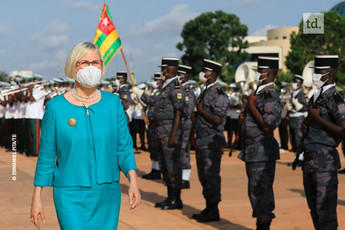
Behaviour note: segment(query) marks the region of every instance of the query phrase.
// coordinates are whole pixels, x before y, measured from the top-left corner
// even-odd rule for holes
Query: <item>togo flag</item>
[[[103,56],[105,66],[106,66],[110,63],[112,59],[121,48],[121,41],[116,30],[111,17],[108,6],[105,3],[101,14],[100,21],[97,28],[93,43],[98,47],[100,51]]]

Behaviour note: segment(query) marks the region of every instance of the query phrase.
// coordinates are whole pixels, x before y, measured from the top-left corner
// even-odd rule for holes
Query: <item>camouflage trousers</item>
[[[173,124],[173,120],[165,120],[163,121],[159,121],[156,127],[156,140],[158,155],[158,160],[160,169],[163,175],[163,180],[166,185],[173,188],[180,189],[181,187],[182,175],[182,171],[180,158],[182,141],[182,134],[181,129],[177,131],[176,137],[178,144],[176,147],[172,147],[168,146],[169,136],[171,132]]]
[[[302,124],[305,117],[304,116],[301,116],[297,117],[291,117],[289,118],[290,134],[290,143],[292,147],[293,151],[297,151],[298,146],[300,143],[302,137],[302,133],[300,129]]]
[[[156,126],[151,124],[148,127],[147,133],[148,149],[150,153],[150,159],[154,161],[158,161],[158,154],[156,140]]]
[[[338,224],[337,221],[337,211],[336,213],[337,202],[338,194],[337,196],[338,186],[338,178],[337,171],[332,171],[328,172],[303,172],[303,183],[308,205],[311,215],[315,229],[322,230],[326,229],[328,230],[337,229]]]
[[[221,182],[220,171],[222,152],[221,148],[224,146],[217,145],[217,141],[215,141],[215,134],[202,137],[197,137],[195,142],[196,154],[197,167],[199,180],[203,188],[202,192],[205,199],[207,203],[213,204],[221,202]]]
[[[273,185],[275,174],[276,161],[270,161],[266,162],[246,162],[246,171],[248,179],[248,194],[251,204],[253,211],[252,216],[257,218],[257,221],[262,223],[271,221],[275,216],[272,211],[275,209],[275,205],[273,189]]]
[[[181,157],[182,170],[183,169],[191,169],[190,158],[190,149],[191,145],[190,140],[190,136],[193,124],[191,120],[189,119],[185,120],[182,120],[182,132],[183,130],[182,138]]]

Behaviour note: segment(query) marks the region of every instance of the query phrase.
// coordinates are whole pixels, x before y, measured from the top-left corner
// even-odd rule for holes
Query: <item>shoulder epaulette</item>
[[[224,90],[220,87],[218,87],[217,90],[219,94],[225,95],[225,94]]]
[[[339,93],[335,92],[331,94],[331,97],[332,95],[336,103],[343,103],[344,101],[343,97],[339,94]]]
[[[180,81],[175,81],[175,89],[180,89],[181,87],[180,83],[178,82]]]
[[[269,90],[265,90],[263,93],[265,99],[269,98],[273,98],[272,97],[271,91],[276,91],[273,89],[267,89]]]
[[[225,93],[221,86],[217,85],[215,86],[214,86],[210,89],[211,91],[216,89],[219,94],[225,94]]]

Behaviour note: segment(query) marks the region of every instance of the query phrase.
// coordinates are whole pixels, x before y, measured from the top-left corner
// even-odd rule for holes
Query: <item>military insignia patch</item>
[[[177,93],[177,99],[180,99],[178,100],[182,99],[182,94],[181,93]]]
[[[187,95],[185,98],[186,103],[187,102],[189,101],[189,97]]]
[[[155,95],[158,96],[159,94],[159,92],[156,92]]]
[[[123,99],[127,99],[127,95],[124,95]]]

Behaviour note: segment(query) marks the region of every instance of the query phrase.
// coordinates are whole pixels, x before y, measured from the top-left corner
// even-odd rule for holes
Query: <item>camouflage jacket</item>
[[[339,155],[335,148],[340,144],[341,138],[334,135],[330,133],[323,129],[315,123],[312,122],[310,126],[307,134],[304,140],[305,148],[305,157],[303,170],[308,171],[335,171],[340,168],[340,164]],[[322,93],[322,95],[317,98],[317,102],[314,102],[314,97],[313,95],[309,102],[309,106],[313,106],[315,103],[320,108],[320,114],[321,118],[335,124],[341,124],[345,119],[345,104],[342,96],[336,92],[336,87],[331,87],[331,88]]]
[[[151,95],[143,94],[140,99],[147,105],[146,111],[147,115],[147,117],[149,120],[153,120],[153,116],[154,108],[157,98],[160,93],[160,89],[155,89],[152,93]]]
[[[202,117],[200,114],[196,113],[195,126],[196,131],[199,137],[210,132],[215,132],[223,131],[226,119],[227,110],[230,102],[228,98],[217,82],[216,84],[202,91],[202,92],[198,98],[203,104],[203,110],[211,114],[219,116],[221,119],[221,124],[217,125],[211,123]]]
[[[185,95],[185,104],[186,104],[184,113],[189,120],[190,118],[190,117],[194,111],[196,104],[196,99],[195,94],[193,89],[187,85],[188,86],[182,86],[183,91],[184,89]]]
[[[168,85],[161,89],[160,93],[157,97],[153,113],[153,117],[156,122],[160,121],[161,120],[173,120],[175,116],[176,110],[180,110],[182,113],[185,105],[184,99],[185,97],[185,93],[181,87],[180,83],[179,83],[177,78],[173,80],[168,84]]]
[[[282,105],[279,96],[275,90],[273,84],[266,87],[259,92],[257,101],[255,102],[255,106],[261,114],[265,123],[270,127],[270,131],[266,132],[260,128],[250,110],[248,112],[245,118],[241,129],[241,133],[245,140],[245,145],[238,157],[242,160],[246,162],[256,162],[271,161],[276,160],[280,158],[279,153],[279,147],[278,143],[274,137],[273,134],[274,129],[279,126],[281,120],[282,110]]]
[[[126,84],[125,86],[121,86],[116,92],[116,94],[118,94],[120,98],[122,104],[125,111],[130,107],[131,98],[129,88],[128,90],[128,85]]]

